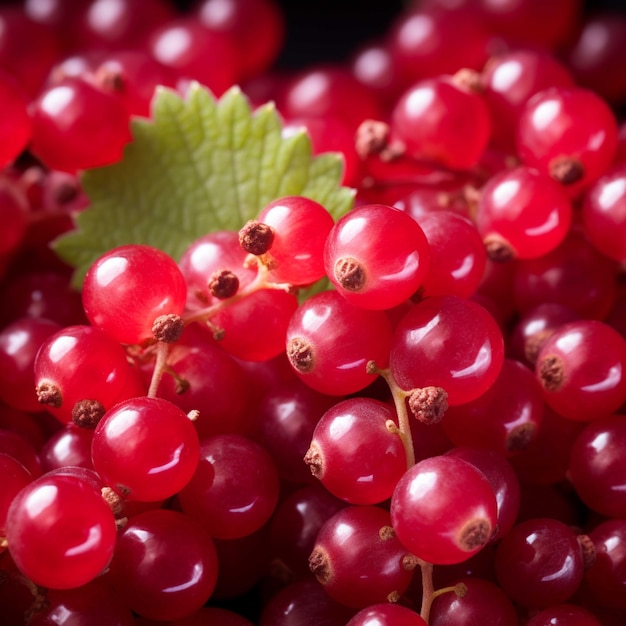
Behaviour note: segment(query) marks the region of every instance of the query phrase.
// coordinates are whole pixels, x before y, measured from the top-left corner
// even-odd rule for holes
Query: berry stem
[[[380,375],[386,382],[391,392],[398,418],[398,426],[399,430],[398,434],[401,438],[405,452],[407,464],[407,468],[411,468],[415,463],[415,456],[410,426],[410,419],[407,408],[406,400],[410,393],[400,388],[394,379],[389,369],[381,369],[371,360],[367,366],[369,373]]]
[[[156,359],[147,395],[148,397],[153,398],[157,396],[158,386],[167,367],[167,359],[169,351],[169,343],[159,341],[156,345]]]
[[[214,304],[184,316],[184,321],[186,325],[196,321],[207,322],[214,315],[239,301],[253,293],[262,289],[278,289],[286,291],[291,291],[293,287],[291,284],[283,283],[276,283],[268,280],[270,270],[266,265],[261,262],[257,262],[257,275],[253,281],[243,288],[238,290],[232,297],[226,299],[220,300]]]
[[[428,623],[433,600],[434,600],[435,594],[433,579],[433,564],[419,558],[419,562],[422,578],[422,601],[420,614],[424,621]]]

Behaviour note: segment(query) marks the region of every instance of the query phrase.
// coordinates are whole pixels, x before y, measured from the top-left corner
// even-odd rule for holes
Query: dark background
[[[394,19],[410,2],[406,0],[354,0],[349,3],[345,0],[317,0],[313,2],[278,0],[287,21],[287,30],[285,44],[278,60],[279,67],[294,68],[317,62],[346,59],[357,46],[385,34]],[[626,12],[626,0],[585,0],[583,12],[588,13],[608,9]],[[623,49],[626,56],[626,41]]]
[[[286,19],[286,36],[282,51],[276,63],[278,68],[291,69],[299,69],[314,63],[330,61],[345,61],[357,47],[385,34],[394,20],[405,7],[415,3],[410,0],[317,0],[313,2],[305,0],[276,0]],[[583,12],[588,14],[603,10],[614,10],[626,13],[626,0],[583,0]],[[200,0],[173,0],[180,10],[184,11]],[[553,0],[542,0],[549,3]]]

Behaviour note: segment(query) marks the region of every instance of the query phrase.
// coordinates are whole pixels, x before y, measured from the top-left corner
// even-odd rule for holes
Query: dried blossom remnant
[[[485,249],[488,257],[493,261],[499,263],[504,263],[512,260],[515,255],[513,250],[509,243],[497,236],[487,236],[484,240]]]
[[[434,424],[440,422],[444,415],[448,407],[448,394],[443,388],[434,386],[419,388],[412,391],[408,400],[409,407],[413,415],[420,421],[426,424]]]
[[[536,363],[540,350],[552,334],[554,331],[550,329],[544,329],[546,330],[539,331],[526,338],[524,345],[524,354],[529,363],[533,365]]]
[[[208,288],[210,292],[215,298],[222,299],[227,299],[233,296],[237,293],[239,286],[239,279],[235,273],[226,269],[222,269],[214,272],[211,276],[208,282]]]
[[[274,229],[270,226],[256,220],[249,220],[239,232],[239,242],[244,251],[255,256],[259,256],[268,252],[271,248],[274,238]]]
[[[485,545],[489,540],[492,534],[492,529],[490,524],[484,519],[476,519],[467,523],[462,530],[459,536],[459,544],[462,549],[468,551],[473,551]]]
[[[466,91],[476,94],[480,94],[484,92],[484,87],[481,73],[475,70],[468,68],[460,68],[452,77],[452,82],[458,87]]]
[[[536,425],[533,423],[526,423],[518,426],[511,430],[507,435],[505,444],[508,452],[521,452],[527,449],[530,444],[534,441],[537,431]]]
[[[317,478],[320,479],[323,473],[323,460],[320,448],[315,442],[312,442],[304,457],[304,461],[309,467],[312,475]]]
[[[419,566],[420,562],[419,558],[412,554],[407,554],[402,557],[402,568],[406,571],[413,571]]]
[[[54,408],[59,408],[62,404],[62,394],[58,387],[53,383],[44,381],[39,384],[36,389],[36,394],[39,402],[44,405]]]
[[[332,574],[332,570],[330,565],[330,561],[326,551],[316,546],[312,552],[308,560],[310,570],[321,584],[327,584],[331,578]]]
[[[94,429],[105,414],[106,410],[103,404],[97,400],[84,399],[76,402],[72,410],[72,420],[75,425],[82,428],[90,429]]]
[[[552,178],[564,185],[571,185],[581,180],[585,174],[584,166],[579,160],[573,157],[563,156],[552,160],[549,165],[549,173]]]
[[[124,499],[117,493],[109,487],[103,487],[101,490],[102,497],[110,508],[112,512],[116,518],[122,517],[124,510]]]
[[[334,276],[337,281],[346,291],[355,292],[362,290],[366,282],[366,275],[362,265],[357,260],[352,257],[344,257],[337,260],[334,267]]]
[[[290,340],[287,345],[287,356],[292,366],[300,373],[307,373],[313,370],[314,364],[314,356],[312,346],[302,338],[297,337]]]
[[[174,314],[169,314],[167,315],[161,315],[155,319],[152,328],[152,332],[155,339],[165,343],[173,343],[179,340],[184,330],[185,325],[181,316]]]
[[[379,529],[379,538],[383,541],[387,541],[392,539],[396,537],[396,534],[392,526],[386,525]]]
[[[127,89],[127,85],[121,70],[111,65],[103,64],[96,73],[95,79],[99,86],[105,90],[117,93],[124,93]]]
[[[590,568],[594,563],[596,559],[596,550],[595,546],[593,542],[589,536],[585,534],[580,534],[577,536],[577,540],[582,550],[584,567],[586,569]]]
[[[356,136],[355,148],[359,156],[363,159],[369,156],[379,154],[387,148],[390,136],[390,125],[382,121],[369,119],[363,121],[357,129]]]
[[[562,360],[557,355],[549,355],[544,358],[541,361],[538,368],[539,378],[543,386],[547,391],[552,392],[557,391],[563,383],[564,379],[564,366]]]

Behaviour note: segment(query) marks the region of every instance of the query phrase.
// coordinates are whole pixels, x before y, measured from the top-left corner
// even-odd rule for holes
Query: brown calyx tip
[[[467,593],[468,589],[465,583],[459,582],[461,583],[457,583],[454,587],[454,591],[455,595],[459,598],[464,598]]]
[[[320,479],[323,474],[323,459],[321,450],[316,442],[312,442],[304,457],[304,461],[309,467],[312,475],[317,478]]]
[[[528,448],[536,436],[536,425],[533,423],[524,423],[512,429],[506,438],[506,448],[508,452],[520,452]]]
[[[116,518],[121,517],[124,511],[124,499],[117,493],[109,487],[103,487],[101,490],[101,495],[102,497],[110,508]]]
[[[401,595],[396,589],[388,594],[386,598],[389,603],[396,603],[400,601]]]
[[[475,519],[467,523],[461,531],[459,535],[459,544],[462,549],[468,551],[473,551],[487,544],[492,534],[492,528],[488,521],[484,519]]]
[[[69,179],[64,179],[53,186],[53,196],[55,201],[60,205],[68,204],[77,198],[79,191],[79,186],[77,181]]]
[[[222,299],[226,299],[232,297],[237,293],[239,286],[239,279],[236,274],[229,270],[225,269],[221,269],[214,272],[209,279],[208,284],[208,288],[210,292],[215,298]]]
[[[310,570],[321,584],[327,584],[331,578],[332,574],[332,571],[329,557],[325,550],[319,547],[315,547],[309,557],[308,561]]]
[[[577,539],[582,551],[583,557],[584,568],[587,569],[592,566],[596,559],[596,550],[595,546],[593,542],[589,536],[585,534],[578,534]]]
[[[152,332],[155,339],[165,343],[173,343],[179,340],[184,330],[185,325],[182,317],[176,314],[169,314],[167,315],[161,315],[155,319],[152,328]]]
[[[418,557],[412,554],[407,554],[403,556],[401,561],[402,567],[405,571],[412,571],[416,569],[420,565],[420,561]]]
[[[54,408],[59,408],[62,404],[62,395],[60,389],[53,383],[44,381],[36,387],[36,393],[38,401],[42,404]]]
[[[413,415],[420,421],[426,424],[432,424],[440,422],[444,415],[448,407],[448,394],[443,388],[434,386],[429,386],[413,390],[409,396],[408,401],[409,407]]]
[[[549,173],[552,178],[564,185],[571,185],[581,180],[584,176],[585,172],[584,167],[581,161],[574,157],[566,156],[561,156],[552,160],[549,165]]]
[[[538,371],[540,381],[545,389],[550,392],[557,391],[563,383],[564,379],[564,368],[562,360],[557,355],[548,355],[538,362]]]
[[[391,525],[385,525],[379,529],[379,538],[383,541],[387,541],[392,539],[397,535]]]
[[[84,399],[76,402],[72,410],[72,420],[75,425],[82,428],[90,429],[94,429],[105,414],[106,410],[103,404],[97,400]]]
[[[314,356],[312,346],[302,338],[297,337],[292,339],[288,342],[286,351],[288,359],[292,366],[300,373],[309,373],[314,368]]]
[[[334,276],[338,283],[346,290],[352,292],[358,292],[364,287],[366,280],[365,272],[362,265],[357,260],[352,257],[345,257],[337,260],[334,267]]]
[[[117,93],[123,93],[126,89],[126,82],[121,71],[111,66],[104,65],[97,69],[95,78],[100,88]]]
[[[263,255],[270,250],[274,239],[274,229],[270,226],[262,222],[255,220],[249,220],[239,232],[239,242],[244,251],[250,254],[257,256]]]
[[[357,153],[362,160],[369,156],[380,154],[387,149],[389,144],[390,132],[390,126],[385,122],[377,120],[368,119],[363,121],[357,129],[355,141],[355,148]]]
[[[526,338],[524,345],[524,354],[529,363],[534,365],[536,362],[541,349],[547,340],[553,333],[553,330],[547,330],[538,331]]]
[[[508,262],[513,259],[515,255],[513,250],[509,243],[497,236],[492,235],[485,237],[484,242],[485,248],[487,255],[492,261],[500,263]]]
[[[479,94],[484,92],[484,86],[482,80],[481,74],[477,71],[470,68],[460,68],[452,77],[452,82],[458,87],[475,94]]]

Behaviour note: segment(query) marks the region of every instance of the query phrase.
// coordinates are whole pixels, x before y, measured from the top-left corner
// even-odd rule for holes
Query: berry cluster
[[[272,70],[286,29],[279,7],[269,0],[201,0],[185,13],[162,0],[27,0],[0,10],[0,303],[0,620],[4,626],[150,626],[314,626],[617,626],[626,622],[626,296],[626,125],[617,113],[626,100],[626,61],[621,52],[626,19],[616,14],[588,14],[580,0],[502,2],[423,0],[406,8],[383,39],[356,50],[349,62],[283,74]],[[157,84],[185,93],[192,80],[218,95],[238,83],[254,105],[274,99],[288,133],[305,127],[315,152],[338,151],[344,158],[343,184],[355,188],[356,205],[336,220],[323,204],[303,195],[279,195],[238,229],[216,229],[193,240],[179,259],[143,242],[113,247],[89,267],[80,293],[70,288],[70,269],[48,246],[90,202],[80,185],[83,170],[118,162],[131,139],[130,118],[150,118],[150,102]]]

